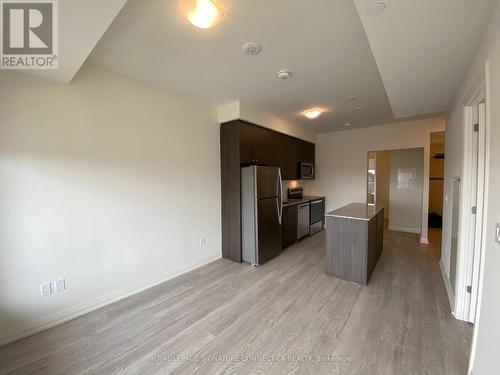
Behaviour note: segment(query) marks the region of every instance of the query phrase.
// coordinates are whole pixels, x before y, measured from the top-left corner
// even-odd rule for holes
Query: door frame
[[[458,239],[456,281],[454,293],[455,295],[454,316],[458,319],[472,323],[476,320],[477,303],[479,291],[479,283],[480,263],[484,256],[483,235],[485,190],[487,174],[486,163],[486,144],[487,120],[479,121],[477,107],[486,101],[486,84],[482,82],[471,97],[464,107],[463,116],[462,141],[462,185],[460,195],[460,206]],[[481,123],[479,130],[477,183],[476,212],[474,222],[471,209],[474,205],[471,189],[473,182],[473,160],[472,156],[474,136],[474,127],[475,123]],[[467,290],[470,285],[470,292]]]
[[[485,186],[484,193],[484,202],[488,202],[489,189],[490,151],[491,114],[491,84],[490,63],[488,59],[484,63],[484,82],[485,90],[486,124],[485,135],[486,139],[485,152],[485,171],[484,182]],[[487,231],[487,223],[488,205],[485,205],[483,212],[483,225],[482,232],[481,257],[479,267],[478,293],[477,297],[476,316],[476,322],[480,321],[483,288],[483,284],[485,261],[485,254]],[[471,374],[474,367],[478,336],[478,324],[475,324],[473,334],[471,346],[468,373]]]

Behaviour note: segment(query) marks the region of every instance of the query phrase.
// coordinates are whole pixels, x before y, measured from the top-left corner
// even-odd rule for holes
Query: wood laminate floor
[[[324,232],[286,249],[281,255],[257,269],[221,259],[161,285],[44,332],[0,348],[0,373],[39,374],[216,374],[220,373],[247,374],[466,374],[472,326],[456,321],[451,315],[448,301],[437,261],[438,247],[420,245],[416,236],[387,231],[384,243],[384,252],[367,287],[328,277],[324,271]]]

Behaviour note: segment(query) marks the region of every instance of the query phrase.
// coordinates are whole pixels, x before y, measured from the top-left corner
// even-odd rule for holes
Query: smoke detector
[[[277,77],[282,80],[286,80],[290,78],[291,78],[292,74],[289,70],[282,70],[277,73]]]
[[[386,4],[382,2],[378,2],[376,3],[375,3],[368,8],[367,13],[368,15],[373,16],[382,14],[385,10],[386,8]]]
[[[261,52],[263,48],[261,44],[250,42],[252,43],[248,43],[244,44],[242,48],[245,54],[252,56],[257,55]]]

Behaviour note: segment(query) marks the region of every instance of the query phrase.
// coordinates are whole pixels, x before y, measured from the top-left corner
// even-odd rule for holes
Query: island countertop
[[[350,219],[359,220],[369,221],[380,212],[383,208],[383,206],[377,205],[376,206],[363,203],[351,203],[351,204],[332,211],[325,214],[325,216],[330,217],[334,217]]]

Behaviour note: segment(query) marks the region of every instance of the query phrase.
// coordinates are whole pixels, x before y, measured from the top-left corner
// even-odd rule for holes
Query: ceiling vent
[[[242,48],[245,54],[252,56],[257,55],[262,52],[263,46],[257,43],[246,43]]]

